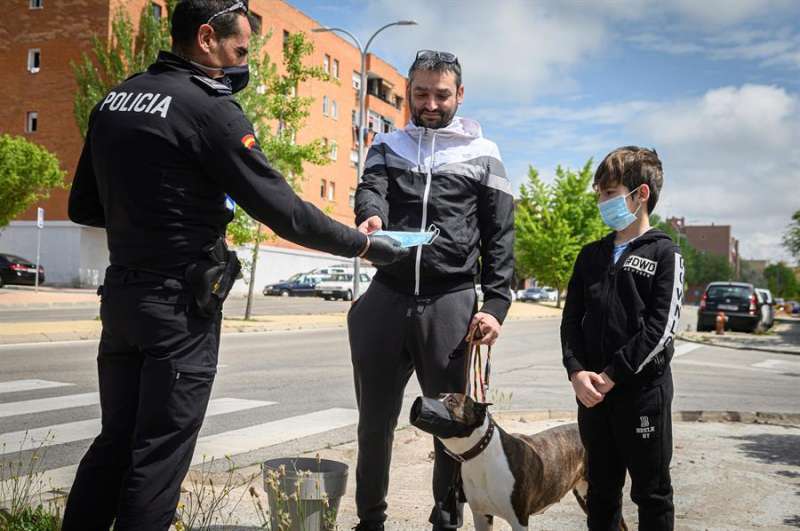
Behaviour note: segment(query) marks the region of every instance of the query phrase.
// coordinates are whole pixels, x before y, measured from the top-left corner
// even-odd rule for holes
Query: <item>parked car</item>
[[[544,300],[548,300],[548,294],[544,292],[541,288],[528,288],[521,291],[517,299],[520,301],[529,302],[527,301],[538,302]]]
[[[482,286],[479,284],[475,284],[475,288],[477,299],[479,302],[484,300],[484,295],[482,290]],[[518,297],[517,292],[512,289],[509,289],[510,296],[512,302],[516,301]]]
[[[353,273],[340,273],[332,275],[329,279],[322,281],[316,286],[315,293],[317,296],[322,297],[326,300],[335,300],[340,299],[348,301],[353,299]],[[360,273],[359,277],[360,283],[359,287],[362,294],[367,289],[371,281],[370,276],[365,273]]]
[[[25,285],[35,285],[36,265],[29,260],[15,255],[7,254],[0,254],[0,288],[6,284]],[[39,265],[39,283],[42,284],[45,280],[44,268]]]
[[[784,304],[784,311],[789,314],[800,314],[800,302],[794,301],[786,301]]]
[[[756,288],[756,293],[759,299],[761,318],[761,325],[764,330],[768,330],[773,326],[775,313],[775,301],[769,289],[761,288]]]
[[[545,293],[546,297],[544,300],[551,301],[556,301],[558,296],[558,290],[554,288],[545,286],[541,288],[544,293]]]
[[[753,332],[760,326],[761,320],[758,296],[752,284],[735,282],[712,282],[707,287],[701,299],[698,312],[697,331],[709,331],[714,329],[718,313],[723,311],[727,319],[726,329],[748,332]]]
[[[322,280],[328,277],[303,273],[299,273],[291,277],[287,280],[265,286],[263,290],[263,295],[267,296],[271,295],[288,296],[314,296],[316,285]]]

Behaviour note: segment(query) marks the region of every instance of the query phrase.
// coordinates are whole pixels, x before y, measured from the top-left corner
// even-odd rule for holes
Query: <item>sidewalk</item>
[[[0,323],[0,344],[9,344],[96,339],[100,338],[101,324],[99,320],[80,320],[76,321],[20,322]],[[346,326],[346,312],[310,315],[279,315],[257,316],[247,322],[239,317],[225,318],[223,322],[223,333],[280,331],[304,329],[339,328]],[[544,318],[558,318],[561,314],[561,310],[549,305],[513,303],[506,320],[518,320]]]
[[[86,307],[97,306],[99,299],[94,288],[83,289],[69,288],[57,288],[40,286],[37,293],[33,286],[5,286],[0,291],[0,308],[11,308],[15,307],[30,308],[67,308],[79,306]]]
[[[790,318],[775,320],[773,328],[766,333],[761,334],[726,331],[724,335],[717,335],[713,332],[683,332],[677,335],[680,339],[700,343],[705,345],[716,346],[735,349],[754,350],[769,352],[800,355],[800,320]]]
[[[774,416],[767,425],[761,417],[745,414],[679,413],[674,416],[674,451],[672,473],[676,507],[676,528],[698,530],[788,529],[800,525],[800,510],[797,503],[797,479],[800,475],[800,415]],[[390,518],[386,530],[427,530],[432,465],[430,436],[412,427],[399,430],[395,436],[390,488],[388,500]],[[509,412],[494,412],[496,420],[507,432],[531,434],[560,424],[574,421],[574,413],[541,411]],[[350,467],[347,491],[340,505],[338,529],[349,529],[357,523],[354,506],[356,443],[352,442],[308,454],[347,463]],[[543,514],[531,518],[530,529],[556,530],[585,528],[584,515],[570,493]],[[219,529],[252,530],[259,522],[246,486],[234,489],[233,498],[243,495],[242,501],[229,523],[234,525],[214,528]],[[250,483],[267,506],[258,464],[237,471],[237,477],[258,476]],[[624,499],[625,518],[631,530],[636,528],[637,516],[628,493],[629,481]],[[464,530],[474,529],[470,512],[466,509]],[[225,474],[210,474],[217,485],[224,481]],[[495,520],[495,529],[508,530],[506,522]],[[186,480],[183,489],[192,490],[191,480]],[[195,469],[193,477],[198,477],[199,471]]]

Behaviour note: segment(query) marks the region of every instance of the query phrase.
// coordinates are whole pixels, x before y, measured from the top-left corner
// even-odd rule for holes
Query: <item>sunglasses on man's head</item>
[[[220,16],[233,12],[242,10],[247,11],[248,8],[246,2],[239,0],[230,6],[212,15],[205,24],[210,24],[214,19]]]
[[[458,64],[458,59],[455,54],[449,52],[445,52],[432,50],[419,50],[416,55],[415,61],[422,60],[427,60],[432,59],[446,63],[454,64]]]

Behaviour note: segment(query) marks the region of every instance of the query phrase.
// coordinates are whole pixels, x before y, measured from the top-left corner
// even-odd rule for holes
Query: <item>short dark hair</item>
[[[663,183],[663,173],[662,164],[655,149],[649,149],[636,146],[625,146],[614,150],[605,157],[596,170],[593,181],[594,188],[614,187],[621,184],[632,191],[646,183],[650,190],[650,194],[647,206],[649,214],[655,209]]]
[[[176,6],[172,14],[171,25],[172,47],[174,51],[185,51],[190,48],[201,25],[208,23],[210,18],[235,4],[235,0],[181,0]],[[238,33],[239,29],[238,20],[239,16],[247,15],[247,5],[245,1],[245,7],[214,17],[210,24],[220,38],[225,38]]]
[[[462,83],[462,72],[460,63],[457,60],[453,62],[445,61],[437,56],[425,56],[415,59],[408,72],[409,88],[413,80],[413,76],[416,71],[422,70],[433,71],[441,73],[450,72],[454,73],[456,80],[456,88],[460,87]]]

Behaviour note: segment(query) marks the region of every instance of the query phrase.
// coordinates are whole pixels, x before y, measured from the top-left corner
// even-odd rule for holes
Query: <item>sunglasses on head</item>
[[[243,10],[246,12],[248,8],[246,2],[239,0],[230,6],[212,15],[205,24],[210,24],[214,19],[220,16],[233,12]]]
[[[458,64],[459,62],[457,57],[454,53],[440,51],[430,50],[419,50],[416,55],[415,61],[432,59],[446,63],[453,64]]]

